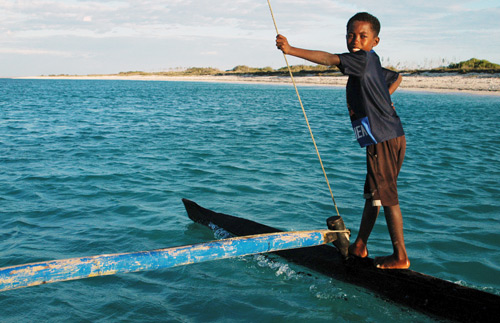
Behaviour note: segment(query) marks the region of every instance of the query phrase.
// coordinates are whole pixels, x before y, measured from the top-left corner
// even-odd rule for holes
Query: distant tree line
[[[461,63],[453,63],[448,66],[448,68],[453,69],[496,69],[500,68],[499,64],[492,63],[486,60],[482,60],[474,58],[468,59],[470,60],[459,62]]]
[[[184,76],[217,75],[288,75],[288,67],[283,67],[276,69],[269,67],[257,68],[244,65],[238,65],[232,69],[224,71],[216,68],[206,67],[192,67],[181,71],[159,72],[151,73],[138,71],[120,72],[119,75],[154,75],[177,76],[186,75]],[[475,72],[482,73],[500,73],[500,65],[484,60],[473,58],[457,63],[452,63],[445,67],[441,67],[430,69],[397,70],[396,68],[389,66],[387,68],[401,72],[412,73],[420,73],[424,72],[437,73],[445,73],[449,72],[462,73],[471,73]],[[290,67],[294,74],[299,76],[314,75],[340,75],[339,69],[335,66],[330,67],[321,65],[294,65]]]

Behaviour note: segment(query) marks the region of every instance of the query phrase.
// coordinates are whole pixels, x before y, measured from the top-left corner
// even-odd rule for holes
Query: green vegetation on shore
[[[215,68],[207,67],[193,67],[178,71],[158,72],[150,72],[136,71],[120,72],[118,76],[200,76],[205,75],[220,76],[227,75],[250,76],[284,76],[289,74],[287,66],[277,69],[269,67],[260,68],[250,67],[243,65],[239,65],[230,70],[223,71]],[[462,74],[473,73],[500,73],[500,65],[488,61],[473,58],[457,63],[452,63],[445,67],[441,67],[430,69],[399,70],[391,66],[386,67],[402,73],[416,74],[427,73],[458,73]],[[307,76],[311,75],[324,76],[329,76],[342,75],[338,68],[334,66],[330,67],[319,65],[314,66],[308,65],[294,65],[290,67],[295,76]],[[49,75],[52,76],[70,76],[68,75]],[[94,77],[99,75],[90,75]]]
[[[117,75],[124,76],[132,76],[136,75],[145,76],[151,75],[174,76],[189,76],[212,75],[216,76],[227,75],[288,75],[289,73],[287,67],[283,67],[278,69],[274,69],[271,67],[257,68],[244,65],[238,65],[232,69],[224,71],[214,68],[191,67],[181,71],[157,72],[150,72],[135,71],[121,72]],[[330,67],[319,65],[314,66],[304,65],[295,65],[290,67],[294,74],[299,76],[308,75],[339,75],[340,73],[337,67]]]
[[[274,69],[270,67],[258,68],[239,65],[230,70],[224,71],[214,68],[201,68],[195,67],[189,68],[183,71],[150,73],[140,72],[123,72],[119,75],[164,75],[168,76],[197,75],[288,75],[288,67],[283,67],[278,69]],[[486,60],[480,60],[472,57],[471,59],[457,63],[452,63],[445,67],[441,67],[430,69],[398,70],[400,72],[415,74],[426,73],[459,73],[463,74],[470,73],[500,73],[500,65],[492,63]],[[291,68],[293,73],[298,76],[315,75],[320,75],[324,76],[331,75],[341,75],[339,70],[336,66],[330,67],[319,65],[314,66],[308,65],[293,65]],[[388,69],[397,70],[389,66]]]
[[[475,58],[471,58],[471,59],[457,63],[452,63],[445,67],[436,68],[428,71],[429,72],[434,72],[441,73],[452,72],[465,74],[468,73],[500,73],[500,65],[498,64],[492,63],[486,60],[480,60]]]

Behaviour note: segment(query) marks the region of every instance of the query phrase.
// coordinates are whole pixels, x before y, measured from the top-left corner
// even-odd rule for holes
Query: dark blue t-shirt
[[[342,73],[349,76],[346,91],[347,103],[352,124],[355,135],[361,147],[389,140],[404,135],[402,124],[396,112],[392,107],[390,95],[388,89],[390,84],[397,80],[399,74],[395,72],[382,68],[377,54],[373,51],[368,52],[361,50],[354,53],[347,53],[339,55],[341,62],[339,66]]]

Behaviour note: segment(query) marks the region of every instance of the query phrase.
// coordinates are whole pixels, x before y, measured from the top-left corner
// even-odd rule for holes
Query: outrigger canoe
[[[372,258],[349,258],[345,259],[335,247],[327,245],[320,245],[306,248],[278,251],[274,253],[291,262],[308,268],[337,280],[363,287],[390,301],[406,306],[435,317],[466,322],[497,322],[500,317],[500,296],[464,286],[410,270],[386,270],[378,269],[374,266]],[[189,218],[195,222],[208,226],[212,224],[225,230],[235,236],[243,236],[279,232],[283,231],[278,229],[246,219],[212,211],[202,207],[190,200],[182,199]]]

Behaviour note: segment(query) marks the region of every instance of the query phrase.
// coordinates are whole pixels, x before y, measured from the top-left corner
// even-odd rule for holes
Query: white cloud
[[[216,51],[205,51],[207,52],[202,52],[199,54],[204,55],[208,55],[211,56],[220,54]]]
[[[4,54],[25,55],[49,55],[51,56],[70,57],[74,55],[70,52],[60,51],[55,50],[33,49],[8,48],[0,48],[0,54]]]

